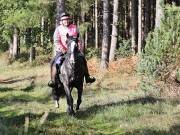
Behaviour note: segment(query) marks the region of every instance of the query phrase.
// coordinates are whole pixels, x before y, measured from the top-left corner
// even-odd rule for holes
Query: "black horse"
[[[76,41],[72,40],[71,37],[68,37],[67,43],[68,49],[67,53],[63,56],[64,58],[63,64],[61,65],[59,69],[59,73],[56,77],[56,85],[54,89],[53,87],[53,91],[54,99],[56,100],[56,104],[58,107],[58,103],[59,97],[65,94],[66,96],[68,108],[67,109],[68,114],[73,115],[75,114],[73,107],[73,98],[71,94],[72,90],[74,87],[77,88],[78,94],[78,96],[76,110],[78,110],[81,103],[82,99],[81,100],[83,89],[83,85],[85,73],[84,59],[83,56],[78,49],[78,45],[77,45]]]

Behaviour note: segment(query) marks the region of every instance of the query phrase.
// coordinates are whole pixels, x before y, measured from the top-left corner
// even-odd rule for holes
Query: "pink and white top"
[[[67,34],[76,38],[78,38],[79,31],[76,25],[72,24],[67,27],[62,25],[60,25],[58,26],[55,31],[53,37],[55,48],[56,52],[60,52],[67,51],[67,46],[66,42],[67,38]],[[82,51],[82,49],[81,45],[80,40],[78,40],[79,50]]]

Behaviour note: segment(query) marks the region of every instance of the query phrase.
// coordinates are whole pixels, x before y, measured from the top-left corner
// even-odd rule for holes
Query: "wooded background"
[[[146,41],[149,32],[153,32],[156,27],[160,27],[161,23],[160,21],[164,14],[165,9],[166,11],[165,5],[171,5],[180,6],[180,0],[65,0],[0,0],[0,38],[1,47],[0,48],[1,52],[9,50],[9,59],[16,59],[25,57],[32,61],[41,54],[51,56],[53,46],[51,43],[54,30],[57,25],[56,17],[60,15],[62,12],[66,12],[71,15],[73,23],[77,24],[80,30],[82,43],[85,49],[84,50],[87,55],[95,56],[96,55],[101,57],[101,68],[106,70],[109,61],[114,61],[119,56],[126,56],[143,52],[146,45]]]

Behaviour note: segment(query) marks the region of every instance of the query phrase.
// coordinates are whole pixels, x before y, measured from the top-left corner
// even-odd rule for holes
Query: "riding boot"
[[[55,79],[57,71],[56,66],[52,66],[51,69],[51,79],[48,84],[48,86],[54,88],[55,86]]]
[[[89,74],[89,73],[86,60],[83,56],[84,60],[85,70],[85,77],[86,83],[92,83],[96,81],[95,77],[91,77]]]

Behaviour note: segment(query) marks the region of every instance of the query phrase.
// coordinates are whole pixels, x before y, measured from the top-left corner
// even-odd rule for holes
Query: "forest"
[[[93,135],[116,134],[131,135],[178,135],[180,132],[180,119],[179,115],[180,111],[180,0],[0,0],[0,106],[0,135],[52,135],[58,134],[69,135],[82,135],[86,134]],[[69,13],[71,23],[77,25],[80,33],[81,44],[83,48],[83,52],[86,59],[90,74],[96,78],[95,83],[89,84],[84,83],[84,88],[80,110],[76,111],[75,117],[68,116],[66,112],[67,105],[65,96],[60,99],[60,106],[58,109],[54,107],[54,102],[52,99],[52,91],[47,85],[50,78],[50,62],[54,55],[54,46],[53,35],[56,29],[59,25],[58,18],[63,13]],[[72,91],[74,102],[78,97],[76,91]]]

